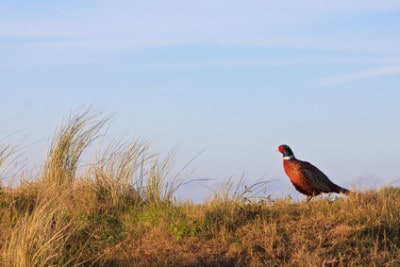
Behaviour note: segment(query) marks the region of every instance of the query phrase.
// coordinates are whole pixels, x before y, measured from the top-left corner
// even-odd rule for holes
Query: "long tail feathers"
[[[351,191],[345,188],[341,187],[339,187],[339,193],[346,194],[346,195],[350,193]]]

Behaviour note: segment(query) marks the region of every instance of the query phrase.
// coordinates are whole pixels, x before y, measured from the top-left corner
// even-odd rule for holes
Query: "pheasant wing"
[[[319,191],[324,192],[330,192],[331,185],[332,183],[326,175],[316,167],[310,163],[308,162],[303,162],[301,163],[302,167],[302,170],[304,174],[309,180],[313,188],[314,188]]]

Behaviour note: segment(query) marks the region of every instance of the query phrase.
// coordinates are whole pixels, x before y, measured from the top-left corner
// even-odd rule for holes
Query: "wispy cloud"
[[[398,45],[400,37],[395,34],[397,29],[388,28],[384,31],[377,31],[367,26],[363,27],[364,31],[355,31],[347,29],[351,21],[346,20],[354,14],[361,16],[379,11],[400,8],[400,1],[365,2],[360,0],[350,1],[338,0],[331,4],[310,0],[297,3],[285,0],[278,3],[267,1],[257,1],[251,5],[238,1],[222,1],[217,3],[211,0],[199,1],[154,1],[141,3],[125,0],[105,0],[101,1],[85,0],[83,8],[80,1],[72,1],[66,4],[39,5],[32,2],[26,1],[27,8],[23,9],[12,3],[7,9],[0,7],[0,52],[7,57],[0,64],[3,68],[39,65],[68,62],[80,62],[111,57],[122,52],[139,54],[145,49],[172,47],[205,47],[216,50],[222,47],[241,47],[246,51],[254,50],[285,51],[292,51],[291,55],[271,57],[261,54],[254,57],[242,55],[240,50],[226,58],[211,56],[203,58],[197,58],[191,63],[184,60],[183,64],[214,66],[257,66],[318,65],[326,62],[321,52],[329,56],[333,51],[335,59],[348,58],[349,54],[376,53],[383,57],[398,57]],[[182,64],[181,62],[163,62],[161,58],[156,64]],[[304,51],[316,51],[315,56],[311,53],[303,56]],[[180,57],[176,51],[175,56]],[[153,64],[150,59],[148,64]]]
[[[400,65],[396,66],[392,66],[384,67],[373,69],[354,72],[338,75],[328,77],[320,80],[318,84],[325,85],[333,85],[346,83],[369,78],[390,75],[400,75]]]
[[[53,5],[49,8],[41,7],[40,12],[23,12],[19,9],[11,8],[1,16],[0,21],[0,38],[44,40],[45,39],[59,39],[72,40],[78,42],[97,42],[104,45],[108,50],[110,39],[117,47],[120,43],[142,47],[160,45],[168,45],[172,43],[185,44],[189,43],[226,44],[274,45],[297,46],[318,44],[335,47],[336,42],[331,42],[335,37],[339,39],[343,32],[338,36],[332,32],[322,37],[311,29],[317,25],[337,25],[338,20],[357,9],[357,14],[370,12],[377,9],[395,9],[400,7],[400,2],[394,1],[380,1],[376,3],[365,3],[365,1],[352,1],[348,3],[341,0],[329,5],[321,4],[317,1],[302,1],[300,5],[289,1],[283,1],[278,4],[272,2],[258,1],[254,4],[244,4],[240,1],[234,1],[215,3],[215,1],[174,1],[154,3],[135,3],[124,0],[104,1],[96,5],[93,0],[86,3],[94,2],[92,6],[87,4],[84,8],[76,4],[71,4],[64,6]],[[362,37],[359,32],[356,39],[344,44],[353,44]],[[354,31],[344,38],[354,36]]]

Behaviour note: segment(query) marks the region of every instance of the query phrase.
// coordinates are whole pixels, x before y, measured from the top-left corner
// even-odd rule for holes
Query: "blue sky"
[[[26,156],[39,163],[47,149],[55,129],[66,115],[80,107],[91,105],[102,107],[105,114],[113,114],[111,133],[117,135],[137,136],[151,141],[156,152],[164,153],[177,144],[181,144],[175,165],[182,166],[200,151],[205,150],[191,166],[195,171],[191,177],[222,181],[231,175],[238,180],[244,172],[247,180],[274,180],[267,189],[267,193],[279,196],[290,194],[298,198],[282,170],[281,155],[274,151],[279,144],[288,143],[299,158],[313,163],[340,185],[365,189],[389,183],[400,178],[399,150],[400,76],[400,2],[396,1],[302,1],[298,4],[291,1],[148,1],[99,0],[39,1],[3,1],[0,7],[0,80],[2,99],[0,107],[0,133],[21,139],[30,148]],[[184,192],[197,200],[205,193],[201,185],[191,186]]]

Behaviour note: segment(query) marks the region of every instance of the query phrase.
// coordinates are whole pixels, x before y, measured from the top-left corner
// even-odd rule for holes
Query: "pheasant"
[[[307,195],[307,201],[311,200],[313,197],[318,195],[322,193],[338,193],[349,194],[350,191],[333,183],[325,174],[316,167],[308,162],[303,161],[296,159],[292,151],[288,145],[280,145],[277,150],[283,154],[283,166],[285,172],[296,189],[303,194]]]

